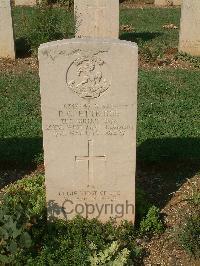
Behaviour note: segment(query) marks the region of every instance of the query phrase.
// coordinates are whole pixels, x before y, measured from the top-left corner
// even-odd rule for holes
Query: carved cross
[[[100,156],[96,155],[94,155],[93,150],[93,140],[88,140],[88,154],[85,156],[75,156],[75,161],[87,161],[88,173],[88,186],[90,186],[90,184],[94,184],[94,161],[97,160],[106,160],[106,156],[104,155]]]

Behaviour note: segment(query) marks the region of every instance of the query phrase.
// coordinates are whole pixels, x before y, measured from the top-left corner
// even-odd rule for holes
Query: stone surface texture
[[[155,2],[154,2],[156,6],[177,6],[181,5],[183,0],[155,0]]]
[[[154,4],[157,6],[162,6],[173,5],[173,0],[155,0]]]
[[[183,3],[181,13],[181,24],[180,28],[179,45],[179,51],[187,53],[193,56],[200,56],[200,0],[184,0]]]
[[[39,49],[39,65],[42,107],[43,140],[44,149],[48,215],[50,221],[56,217],[63,219],[70,219],[78,214],[88,218],[97,218],[102,221],[106,221],[111,217],[115,217],[118,221],[124,219],[134,222],[135,194],[136,137],[138,54],[138,49],[136,44],[130,42],[115,40],[87,38],[89,39],[73,39],[53,42],[41,45]]]
[[[173,5],[179,5],[177,6],[182,5],[183,0],[173,0]]]
[[[37,0],[14,0],[16,6],[33,6],[37,4]]]
[[[11,9],[10,0],[0,0],[0,57],[3,58],[8,58],[15,59],[15,49],[14,40],[13,27]]]
[[[74,9],[76,21],[76,37],[84,37],[105,38],[119,38],[119,0],[74,0]]]

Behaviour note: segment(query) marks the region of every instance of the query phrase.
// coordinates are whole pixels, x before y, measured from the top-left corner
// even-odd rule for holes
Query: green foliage
[[[200,258],[200,219],[199,212],[196,214],[194,214],[187,218],[185,223],[181,228],[178,235],[178,240],[179,242],[182,246],[188,253],[196,258]]]
[[[200,129],[200,122],[199,118],[200,112],[200,103],[198,99],[199,87],[200,72],[195,70],[184,70],[140,70],[139,75],[138,100],[137,148],[137,159],[140,160],[152,161],[190,159],[198,159],[200,154],[198,133]],[[11,74],[7,74],[0,72],[0,104],[1,108],[0,125],[0,162],[1,166],[7,166],[15,168],[31,166],[42,162],[42,137],[39,87],[39,76],[35,73]]]
[[[163,59],[168,56],[168,51],[174,51],[172,56],[170,55],[172,58],[176,56],[177,52],[176,52],[178,44],[178,29],[168,29],[163,28],[164,25],[173,24],[179,28],[180,18],[180,8],[173,9],[165,8],[135,8],[133,9],[125,9],[121,10],[120,15],[120,25],[132,25],[134,30],[131,32],[125,32],[121,31],[120,38],[125,40],[132,41],[137,43],[139,47],[139,54],[143,61],[147,62],[152,63],[158,60]]]
[[[92,265],[127,265],[131,265],[141,258],[141,250],[137,245],[135,240],[138,233],[131,223],[125,221],[119,224],[112,220],[104,224],[94,219],[90,220],[78,217],[71,221],[58,221],[48,224],[46,222],[46,216],[44,182],[44,178],[41,174],[20,180],[7,187],[3,191],[2,203],[1,207],[6,209],[6,213],[2,219],[1,226],[2,230],[0,231],[4,238],[3,244],[1,247],[2,261],[11,261],[15,260],[19,265],[51,265],[56,262],[59,265]],[[147,219],[142,221],[141,232],[156,232],[161,231],[158,222],[159,210],[151,208],[147,215]],[[145,194],[140,190],[138,204],[142,204],[140,215],[144,215]],[[10,234],[8,238],[4,228],[8,228]]]
[[[187,200],[191,205],[195,211],[200,212],[200,187],[197,186],[199,185],[196,185],[192,184],[192,186],[191,190],[192,190],[190,194],[191,194],[190,196],[186,198],[186,202]]]
[[[41,213],[44,215],[43,211],[45,203],[44,194],[44,184],[43,186],[44,177],[40,175],[29,178],[25,178],[5,188],[2,192],[2,198],[0,208],[0,236],[1,240],[0,245],[0,263],[10,263],[15,260],[22,253],[26,250],[30,248],[32,244],[31,234],[29,229],[33,226],[33,221],[37,218],[38,221],[41,217]]]
[[[185,216],[185,219],[178,230],[178,235],[177,239],[179,243],[188,253],[196,258],[200,259],[200,192],[198,184],[199,183],[195,184],[192,183],[190,194],[190,195],[186,197],[186,200],[189,204],[190,210],[190,214]]]
[[[28,31],[27,29],[28,34],[27,38],[29,43],[30,43],[32,49],[36,49],[38,48],[40,44],[55,40],[64,38],[64,36],[61,31],[60,33],[59,24],[59,18],[52,8],[38,8],[38,10],[35,15],[32,18],[28,25]]]
[[[101,265],[114,266],[119,266],[127,265],[128,258],[130,253],[128,249],[125,248],[121,251],[119,251],[119,249],[120,245],[116,242],[118,241],[114,241],[108,248],[103,250],[98,253],[96,251],[96,246],[94,245],[92,245],[92,249],[94,250],[94,254],[93,255],[89,257],[89,259],[91,266]]]
[[[0,73],[0,107],[1,111],[0,122],[0,166],[9,169],[16,169],[35,166],[35,162],[42,152],[42,137],[40,107],[39,84],[39,78],[37,74],[33,73],[26,73],[10,74]]]
[[[40,240],[42,248],[36,257],[30,254],[25,259],[29,261],[30,265],[51,265],[56,261],[58,265],[89,265],[89,258],[94,255],[91,245],[95,246],[97,254],[106,248],[112,245],[113,241],[118,241],[119,248],[119,252],[116,253],[116,258],[120,259],[124,252],[120,256],[120,251],[126,249],[130,251],[129,260],[133,262],[139,259],[141,253],[139,251],[135,243],[135,232],[132,225],[127,225],[125,222],[118,226],[114,222],[110,222],[103,224],[96,220],[89,221],[80,217],[78,217],[72,221],[67,222],[61,221],[49,225],[48,230],[45,234],[41,233],[42,238]],[[24,257],[21,257],[21,263],[25,264]]]
[[[58,221],[48,224],[46,222],[46,216],[44,182],[44,177],[41,175],[36,175],[19,181],[7,187],[3,191],[2,204],[1,206],[7,210],[6,215],[9,213],[9,217],[3,218],[2,227],[2,234],[5,234],[1,254],[5,255],[2,259],[11,261],[15,260],[20,265],[51,265],[56,262],[59,265],[89,265],[89,258],[95,257],[94,250],[90,247],[95,246],[95,251],[98,259],[102,258],[101,254],[107,257],[107,262],[109,256],[106,256],[108,250],[112,250],[113,246],[117,247],[110,261],[115,263],[127,260],[133,263],[141,258],[141,250],[137,246],[135,240],[137,233],[132,224],[125,221],[119,225],[114,221],[110,221],[104,224],[94,219],[90,221],[86,219],[79,217],[71,221]],[[12,228],[11,235],[7,238],[4,227],[6,225]],[[15,250],[15,241],[18,244],[17,249]],[[10,251],[16,250],[13,254]],[[113,242],[118,244],[116,246]]]
[[[150,202],[148,201],[146,193],[140,188],[136,188],[136,224],[137,222],[137,221],[141,221],[142,217],[143,219],[145,215],[146,215],[148,211],[151,206]]]
[[[14,10],[14,20],[16,20],[15,29],[16,34],[17,38],[16,47],[18,53],[19,50],[22,54],[22,49],[25,49],[24,46],[29,49],[36,54],[38,48],[40,44],[55,40],[72,37],[74,30],[74,23],[73,16],[72,12],[67,11],[67,10],[56,7],[42,5],[32,8],[22,8],[16,7]],[[26,51],[27,54],[30,51]]]
[[[42,214],[43,216],[43,211],[45,207],[45,203],[44,182],[44,176],[42,175],[38,175],[31,177],[22,179],[14,184],[9,185],[5,190],[3,198],[3,202],[7,207],[12,214],[17,215],[19,212],[18,208],[20,207],[21,209],[20,214],[23,221],[28,221],[33,217],[38,216]]]
[[[137,143],[138,143],[137,157],[139,160],[156,161],[169,160],[198,159],[200,156],[198,133],[200,129],[200,122],[199,118],[200,112],[200,104],[196,96],[199,92],[199,84],[200,72],[196,70],[188,70],[175,69],[171,70],[142,70],[139,72],[138,105]]]
[[[177,59],[178,31],[180,20],[180,8],[169,9],[165,8],[135,8],[133,9],[122,9],[120,13],[120,25],[132,25],[135,31],[131,32],[121,32],[120,38],[130,41],[136,42],[139,46],[139,52],[143,60],[151,63],[161,60],[166,64],[171,63],[170,59]],[[15,29],[17,40],[24,39],[27,43],[19,42],[17,41],[17,50],[23,50],[23,47],[30,47],[35,53],[38,46],[42,43],[58,39],[67,38],[74,36],[75,28],[73,16],[73,1],[69,0],[43,0],[43,4],[35,8],[25,8],[14,7],[14,13]],[[199,67],[199,59],[194,57],[190,59],[195,67]],[[162,27],[169,24],[177,25],[177,29],[166,29]],[[146,3],[151,2],[151,0],[134,0],[135,3]],[[58,7],[62,5],[62,9]],[[153,16],[155,20],[151,20]]]
[[[187,61],[191,63],[194,67],[199,68],[200,68],[200,57],[191,56],[191,55],[184,53],[179,53],[177,57],[178,58],[184,61]]]
[[[147,217],[143,219],[140,224],[140,232],[143,234],[162,233],[164,230],[164,225],[162,221],[160,216],[160,212],[158,208],[154,206],[152,206],[149,210],[146,216]]]
[[[44,207],[44,195],[43,176],[35,176],[37,177],[28,178],[18,182],[15,184],[10,186],[3,191],[2,201],[0,207],[0,240],[1,238],[0,247],[0,263],[9,263],[16,259],[16,256],[26,249],[31,247],[32,242],[31,237],[29,232],[27,231],[27,227],[31,225],[30,223],[33,218],[37,216],[39,217]]]
[[[195,208],[200,208],[200,191],[195,191],[190,199],[188,199],[191,203],[192,201],[192,205],[193,204],[197,207]]]
[[[74,0],[44,0],[41,2],[48,5],[53,4],[55,4],[69,8],[69,9],[72,8],[73,4],[74,4]]]
[[[8,263],[12,262],[15,258],[15,255],[19,252],[25,248],[29,248],[31,245],[31,238],[29,234],[25,231],[24,224],[20,223],[21,217],[22,209],[21,205],[17,206],[17,214],[15,215],[10,215],[9,209],[8,209],[6,205],[1,205],[0,208],[0,240],[1,238],[0,245],[0,261],[1,265],[4,263]]]

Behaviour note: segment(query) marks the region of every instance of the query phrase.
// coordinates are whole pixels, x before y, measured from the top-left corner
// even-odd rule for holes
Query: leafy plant
[[[20,205],[17,206],[15,215],[11,214],[10,213],[9,209],[5,204],[1,204],[3,205],[0,205],[0,237],[1,241],[0,242],[0,261],[2,264],[5,263],[10,263],[15,259],[15,255],[19,252],[25,248],[29,248],[31,245],[31,237],[25,229],[25,224],[21,222],[21,215],[23,207]]]
[[[190,195],[186,198],[186,202],[187,200],[195,210],[195,211],[199,212],[200,210],[200,187],[199,189],[198,184],[196,185],[192,184],[190,193],[189,193]]]
[[[7,206],[7,208],[11,214],[16,215],[20,214],[21,219],[24,221],[28,221],[33,217],[41,215],[43,215],[43,210],[45,207],[45,203],[44,180],[44,176],[42,175],[37,175],[27,178],[25,178],[11,185],[4,189],[3,194],[4,192],[3,199],[3,205]],[[20,212],[19,210],[18,208],[20,208]]]
[[[198,182],[196,183],[191,183],[191,188],[188,192],[189,196],[187,194],[186,200],[189,204],[190,210],[190,215],[186,215],[184,223],[179,229],[178,232],[178,241],[179,243],[188,253],[196,258],[200,258],[200,195],[199,186]]]
[[[79,217],[71,221],[57,221],[53,223],[47,224],[46,219],[45,197],[44,184],[44,179],[43,175],[36,175],[19,181],[5,188],[3,192],[2,204],[6,209],[10,216],[10,224],[14,229],[13,233],[18,237],[16,241],[18,245],[16,252],[11,254],[10,250],[10,245],[15,249],[14,239],[12,235],[7,239],[5,234],[5,246],[2,246],[3,259],[9,261],[14,260],[20,265],[51,265],[57,263],[60,265],[74,265],[75,260],[77,265],[89,265],[89,258],[95,254],[91,249],[91,242],[95,245],[96,254],[98,258],[100,253],[105,251],[105,248],[113,247],[112,243],[117,241],[117,249],[114,256],[110,261],[123,262],[127,257],[128,261],[134,262],[140,259],[141,251],[135,241],[137,231],[135,229],[132,224],[125,221],[117,225],[115,221],[110,221],[104,224],[96,220],[89,220]],[[32,244],[30,245],[30,239]]]
[[[91,266],[101,265],[119,266],[119,265],[122,266],[127,264],[128,259],[130,251],[128,249],[124,248],[123,250],[119,251],[119,249],[120,245],[116,242],[118,241],[114,241],[109,247],[97,253],[96,250],[96,246],[94,245],[90,245],[94,251],[92,256],[89,257],[89,259]]]
[[[162,233],[164,230],[164,225],[162,221],[160,216],[160,212],[158,208],[154,206],[152,206],[149,210],[146,216],[147,217],[143,219],[140,224],[140,231],[142,234],[147,233],[151,234],[154,233]]]
[[[148,211],[151,206],[150,202],[147,200],[147,196],[145,192],[140,188],[136,188],[136,224],[137,222],[137,221],[141,221],[142,217],[143,219],[145,215],[146,215]]]
[[[0,236],[1,240],[0,245],[0,261],[3,263],[9,263],[16,259],[18,256],[33,244],[31,234],[31,227],[35,224],[37,224],[36,219],[39,220],[44,214],[43,210],[45,205],[44,191],[44,187],[43,183],[44,179],[43,175],[39,175],[28,178],[25,178],[5,188],[2,192],[2,198],[0,208]]]
[[[200,218],[199,214],[191,215],[193,216],[187,217],[187,218],[185,223],[180,230],[180,231],[178,235],[178,240],[182,247],[191,255],[192,255],[197,258],[200,258]]]

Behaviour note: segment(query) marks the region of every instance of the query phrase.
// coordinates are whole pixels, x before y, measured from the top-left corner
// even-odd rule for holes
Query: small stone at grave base
[[[72,219],[78,214],[90,219],[96,218],[103,222],[108,221],[110,217],[115,218],[119,221],[124,219],[133,222],[135,214],[135,181],[136,147],[137,90],[138,56],[138,49],[136,44],[124,41],[103,39],[90,39],[77,39],[58,41],[41,45],[39,49],[39,60],[41,89],[43,132],[45,167],[46,188],[48,215],[50,221],[57,218],[64,219]]]

